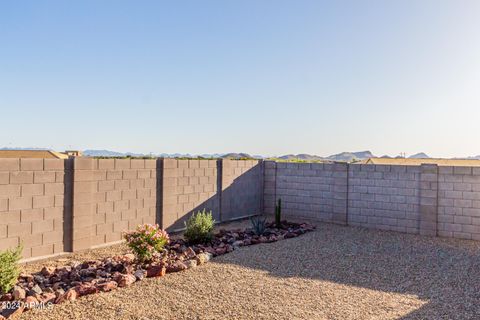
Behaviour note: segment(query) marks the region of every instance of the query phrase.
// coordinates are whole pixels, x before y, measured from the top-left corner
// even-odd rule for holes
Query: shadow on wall
[[[472,242],[425,237],[385,231],[370,230],[358,227],[347,227],[335,225],[321,224],[316,231],[296,238],[271,244],[259,245],[240,249],[232,254],[221,257],[215,262],[240,265],[244,267],[266,271],[272,276],[284,278],[297,277],[332,282],[340,284],[365,288],[378,291],[415,295],[429,303],[411,313],[406,315],[401,319],[476,319],[480,313],[480,305],[477,301],[480,297],[480,263],[479,245]]]
[[[216,222],[225,222],[263,213],[263,175],[262,162],[255,161],[255,164],[250,167],[238,167],[232,168],[225,165],[226,161],[217,161],[215,178],[217,183],[198,183],[199,179],[194,176],[188,177],[188,184],[175,186],[176,194],[173,196],[176,204],[174,207],[166,205],[163,209],[161,215],[162,226],[169,232],[174,232],[184,229],[185,223],[192,214],[205,209],[212,212],[213,217]],[[171,198],[172,196],[167,194],[163,198]],[[163,187],[159,190],[169,190]],[[209,188],[213,188],[211,193]],[[207,198],[206,194],[211,194]],[[232,161],[231,163],[238,164]]]

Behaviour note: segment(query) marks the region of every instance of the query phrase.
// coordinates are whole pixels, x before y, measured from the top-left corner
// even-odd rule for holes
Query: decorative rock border
[[[68,265],[59,268],[45,267],[39,272],[34,274],[21,274],[16,285],[12,291],[0,297],[0,320],[16,317],[27,310],[75,300],[79,297],[100,292],[108,292],[122,287],[126,287],[147,277],[162,277],[167,273],[178,272],[201,265],[210,261],[212,257],[228,253],[239,247],[273,242],[298,236],[309,231],[313,231],[315,227],[306,223],[299,224],[282,221],[282,228],[276,228],[273,223],[267,223],[265,232],[261,235],[257,235],[250,229],[220,230],[209,244],[190,245],[182,239],[172,240],[161,253],[157,254],[149,264],[140,264],[131,253],[101,260],[84,261],[84,262],[73,261]]]

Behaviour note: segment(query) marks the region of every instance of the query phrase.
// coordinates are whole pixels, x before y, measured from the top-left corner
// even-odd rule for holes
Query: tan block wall
[[[65,197],[66,188],[64,182],[66,160],[56,159],[0,159],[0,250],[14,247],[20,243],[24,244],[23,257],[26,258],[49,255],[64,252],[64,207],[68,208],[70,204],[65,201],[69,196]]]
[[[220,210],[219,199],[217,191],[218,181],[218,173],[217,160],[187,160],[165,159],[162,161],[163,167],[163,181],[162,198],[163,202],[162,213],[162,227],[169,230],[176,230],[184,228],[184,223],[192,213],[204,209],[211,210],[214,217],[218,222],[220,218]]]
[[[221,211],[222,221],[226,221],[259,214],[263,213],[263,167],[261,161],[251,160],[222,160],[222,174]]]
[[[73,251],[80,250],[121,240],[124,232],[135,229],[137,225],[145,223],[155,223],[156,217],[157,195],[157,160],[129,159],[105,159],[75,158],[74,163],[73,186]]]

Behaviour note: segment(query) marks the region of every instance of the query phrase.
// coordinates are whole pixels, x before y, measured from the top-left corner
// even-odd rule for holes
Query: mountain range
[[[202,154],[163,153],[159,154],[148,154],[128,152],[120,152],[103,149],[88,149],[83,151],[83,155],[93,157],[143,157],[147,156],[169,158],[192,158],[196,157],[209,158],[227,158],[231,159],[248,158],[259,159],[274,158],[284,160],[327,161],[337,161],[348,162],[365,160],[365,159],[377,157],[369,151],[351,152],[344,152],[328,156],[323,156],[308,154],[290,154],[274,157],[269,157],[258,155],[251,155],[247,153],[224,153]],[[20,148],[2,147],[0,150],[48,150],[48,148]],[[431,158],[426,154],[422,152],[409,156],[408,158],[416,159],[421,158]],[[475,156],[465,157],[458,157],[453,159],[461,159],[480,160],[480,155]],[[395,158],[388,155],[383,155],[382,158]]]

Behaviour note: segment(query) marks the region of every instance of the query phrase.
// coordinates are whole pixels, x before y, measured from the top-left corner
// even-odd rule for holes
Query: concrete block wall
[[[72,205],[67,201],[70,197],[64,181],[66,170],[65,161],[58,159],[0,159],[0,250],[14,247],[21,243],[24,245],[23,257],[28,258],[36,256],[47,256],[64,251],[65,240],[64,225],[64,207],[68,209]]]
[[[157,160],[131,159],[107,159],[75,158],[73,165],[73,201],[72,224],[73,229],[72,250],[76,251],[122,240],[122,232],[135,229],[138,224],[147,223],[155,223],[157,202]]]
[[[420,192],[421,168],[417,166],[385,165],[369,165],[351,164],[349,168],[348,191],[348,224],[356,226],[360,226],[378,229],[412,233],[418,233],[420,217],[419,213],[420,199]]]
[[[162,161],[163,171],[163,181],[162,192],[163,204],[161,218],[161,223],[162,227],[168,230],[176,230],[184,228],[184,223],[193,212],[205,209],[212,212],[214,217],[218,222],[220,219],[220,201],[218,193],[218,160],[187,160],[165,159]]]
[[[263,213],[263,167],[261,161],[253,160],[222,160],[221,179],[221,217],[224,222],[244,216],[251,216]]]
[[[265,187],[264,206],[267,213],[273,213],[276,199],[282,199],[282,215],[304,217],[321,221],[346,224],[347,220],[347,206],[348,166],[343,164],[303,163],[277,162],[267,161],[265,164]]]
[[[438,236],[467,239],[480,240],[480,167],[454,167],[446,166],[444,167],[439,167],[438,180]]]

